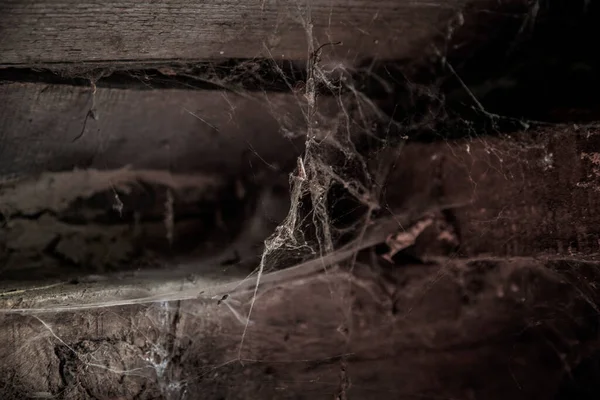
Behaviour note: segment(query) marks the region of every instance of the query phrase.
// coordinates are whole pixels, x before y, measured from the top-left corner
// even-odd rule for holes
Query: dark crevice
[[[73,384],[74,378],[70,370],[70,367],[76,357],[71,348],[64,344],[54,346],[54,352],[59,361],[58,371],[62,382],[63,390]]]
[[[0,68],[0,83],[23,82],[81,86],[90,86],[92,82],[99,88],[110,88],[144,90],[167,89],[171,88],[189,90],[231,90],[285,92],[300,89],[307,76],[305,62],[292,60],[279,62],[263,59],[230,59],[224,61],[187,64],[172,63],[167,60],[157,65],[132,65],[117,63],[105,66],[83,65],[77,64],[73,65],[20,67],[10,67]],[[328,91],[321,87],[323,95]]]
[[[427,142],[483,135],[500,135],[533,128],[577,124],[583,126],[591,125],[600,118],[600,102],[597,95],[600,90],[600,54],[596,50],[596,38],[600,37],[600,3],[583,1],[541,0],[529,2],[528,8],[523,8],[523,2],[506,2],[500,11],[481,12],[482,8],[466,8],[462,14],[462,24],[456,25],[446,41],[432,45],[437,56],[410,63],[381,60],[372,60],[361,66],[364,72],[355,76],[357,87],[375,101],[383,112],[397,121],[398,125],[383,124],[387,137],[409,136],[411,140]],[[406,126],[417,126],[412,131],[406,132]]]
[[[57,252],[57,247],[62,239],[61,235],[57,234],[48,244],[43,250],[43,254],[44,254],[57,261],[61,265],[76,268],[81,268],[81,265],[58,251]]]
[[[600,351],[586,358],[573,369],[570,373],[565,375],[557,394],[554,400],[569,400],[573,399],[582,400],[594,400],[600,398]]]
[[[440,86],[452,111],[467,120],[478,120],[483,114],[480,104],[486,112],[508,117],[504,122],[511,119],[541,121],[552,123],[570,122],[582,124],[597,120],[600,115],[600,105],[597,94],[600,89],[600,54],[595,50],[600,32],[600,4],[581,0],[542,0],[532,2],[530,12],[520,18],[508,19],[501,26],[493,22],[498,18],[493,15],[478,14],[465,17],[465,25],[455,33],[450,44],[451,51],[447,54],[446,75]],[[490,31],[490,26],[494,26],[493,34],[484,34]],[[470,46],[462,45],[467,40]]]
[[[44,216],[56,217],[57,213],[51,210],[47,209],[44,209],[31,213],[16,212],[9,215],[5,215],[4,217],[7,221],[10,220],[21,219],[34,221],[38,220]]]

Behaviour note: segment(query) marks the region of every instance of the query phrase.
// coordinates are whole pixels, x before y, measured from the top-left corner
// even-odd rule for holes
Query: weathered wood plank
[[[599,294],[581,278],[597,279],[598,264],[569,261],[562,268],[555,262],[528,259],[484,260],[448,260],[436,266],[409,266],[389,272],[387,280],[367,268],[357,268],[353,276],[341,271],[318,274],[261,289],[240,351],[244,323],[236,318],[233,310],[244,315],[248,310],[249,294],[233,293],[227,301],[199,300],[104,308],[96,310],[28,315],[2,315],[0,354],[3,398],[61,395],[64,399],[113,398],[181,398],[183,393],[201,393],[204,399],[234,398],[329,399],[340,393],[342,360],[346,363],[347,395],[351,398],[412,399],[416,397],[512,399],[552,399],[561,378],[588,352],[598,348],[597,336],[584,334],[594,323],[593,305]]]
[[[295,160],[300,151],[307,125],[305,116],[306,102],[301,95],[278,93],[259,93],[239,95],[222,91],[193,91],[176,89],[154,90],[135,90],[104,88],[93,89],[79,86],[13,83],[0,86],[0,169],[0,179],[51,171],[69,170],[73,168],[120,168],[128,164],[133,168],[165,169],[175,172],[198,170],[212,172],[240,174],[241,170],[280,167]],[[335,99],[322,98],[318,109],[325,114],[336,105]]]
[[[170,89],[164,91],[98,88],[93,97],[91,88],[69,86],[14,83],[0,86],[0,97],[5,105],[0,111],[0,176],[5,179],[11,176],[28,176],[46,171],[63,171],[78,168],[118,169],[128,164],[134,169],[152,168],[187,173],[195,172],[239,176],[250,176],[262,169],[278,165],[283,176],[295,166],[295,159],[303,150],[302,134],[306,131],[305,102],[300,95],[277,93],[242,95],[217,91],[193,91]],[[386,190],[386,204],[409,210],[414,204],[449,203],[466,203],[454,213],[464,255],[486,254],[505,255],[573,254],[589,257],[600,254],[600,214],[598,158],[599,134],[594,129],[551,127],[502,137],[478,136],[458,140],[429,143],[409,142],[400,154]],[[335,98],[321,97],[318,104],[320,126],[336,126],[339,107]],[[85,117],[93,104],[97,120]],[[381,155],[372,161],[381,163]]]
[[[68,171],[74,168],[118,169],[130,164],[133,170],[146,168],[184,173],[210,173],[246,177],[279,164],[282,177],[295,166],[295,159],[303,150],[303,133],[306,129],[305,102],[300,95],[279,93],[240,95],[217,91],[193,91],[170,89],[164,91],[98,88],[94,97],[91,88],[71,86],[14,83],[0,86],[0,97],[5,105],[0,111],[0,177],[29,176],[46,171]],[[571,254],[590,257],[600,254],[600,212],[598,162],[599,134],[593,129],[553,128],[500,137],[485,136],[430,143],[408,142],[400,154],[386,190],[386,203],[397,209],[411,210],[414,204],[449,203],[466,203],[454,213],[463,255],[485,254],[523,256],[546,254]],[[339,107],[335,98],[321,97],[318,104],[320,126],[336,126]],[[94,104],[97,120],[85,117]],[[36,221],[21,221],[31,230]],[[108,202],[112,200],[111,190],[103,192]],[[379,163],[383,160],[379,155],[372,161]],[[162,231],[162,222],[158,221],[158,232]],[[289,139],[298,133],[299,139]]]
[[[91,170],[46,174],[14,184],[0,185],[0,211],[3,221],[0,231],[0,280],[36,280],[58,278],[68,281],[69,277],[80,279],[87,274],[95,275],[114,270],[134,270],[140,267],[178,263],[185,259],[198,257],[213,266],[239,259],[255,258],[262,242],[275,228],[273,220],[282,220],[287,210],[287,196],[277,199],[272,185],[200,174],[183,175],[162,171],[120,169],[104,171]]]
[[[0,191],[0,211],[6,220],[0,232],[4,245],[0,255],[2,262],[0,296],[12,296],[14,289],[22,295],[19,307],[41,310],[51,307],[65,309],[81,309],[96,308],[103,298],[108,298],[112,305],[140,304],[158,298],[179,300],[212,295],[221,296],[233,290],[251,290],[254,284],[252,279],[242,282],[238,281],[257,268],[264,239],[275,231],[275,224],[283,219],[288,209],[287,199],[269,199],[273,194],[268,191],[257,199],[238,199],[243,205],[233,203],[231,199],[227,199],[226,210],[221,211],[223,198],[215,195],[215,188],[205,187],[201,190],[198,183],[208,183],[202,179],[186,179],[195,186],[182,185],[187,177],[173,176],[171,185],[167,186],[175,195],[196,190],[200,192],[188,198],[178,199],[180,204],[173,212],[197,202],[212,214],[229,214],[230,226],[224,227],[214,223],[212,219],[196,221],[196,232],[186,230],[181,234],[181,220],[172,222],[172,238],[193,241],[195,251],[192,257],[184,257],[182,250],[179,258],[161,257],[160,249],[176,250],[177,241],[169,243],[162,217],[159,223],[145,222],[139,218],[133,222],[117,216],[117,224],[100,224],[94,221],[73,221],[64,217],[74,210],[86,215],[90,209],[76,207],[82,204],[60,197],[52,188],[55,184],[43,180],[39,186],[41,197],[30,190],[32,201],[13,194],[10,189]],[[411,225],[422,216],[413,212],[375,221],[368,227],[360,240],[348,243],[325,256],[311,259],[297,265],[263,277],[261,282],[288,280],[320,270],[325,262],[334,265],[352,257],[358,251],[384,243],[386,237],[397,229],[398,225]],[[11,213],[11,202],[20,198],[29,213],[17,214]],[[41,205],[46,198],[61,199],[38,212],[35,202]],[[66,173],[63,177],[55,175],[50,179],[60,181],[77,179],[76,175]],[[143,215],[152,211],[139,206],[140,201],[128,205]],[[117,213],[109,206],[99,202],[98,213]],[[102,175],[119,175],[114,173],[102,174],[95,172],[95,183],[100,187]],[[80,283],[92,281],[92,285],[82,292],[82,285],[72,285],[73,281]],[[200,203],[208,197],[215,197],[212,203]],[[439,212],[439,207],[433,205],[428,211]],[[78,191],[74,185],[73,198],[78,199]],[[148,174],[156,180],[158,173]],[[143,251],[131,251],[136,247],[141,247]],[[112,266],[112,272],[106,271],[106,266]]]
[[[402,203],[413,204],[433,196],[451,202],[469,204],[455,209],[454,216],[461,243],[461,251],[466,255],[492,254],[501,255],[520,255],[549,254],[591,256],[600,256],[600,141],[598,130],[563,126],[540,129],[499,137],[483,136],[465,139],[432,143],[413,143],[406,146],[398,159],[395,169],[388,182],[395,182],[387,187],[387,202],[397,206]]]
[[[306,59],[309,52],[308,39],[318,45],[330,42],[343,42],[342,46],[326,49],[333,60],[353,62],[358,57],[402,58],[416,50],[420,53],[432,38],[446,31],[447,22],[470,1],[458,0],[435,2],[423,0],[353,0],[349,1],[313,0],[246,1],[234,0],[202,1],[176,0],[156,2],[142,2],[131,0],[116,0],[98,3],[63,0],[42,1],[38,0],[11,0],[0,3],[0,65],[29,65],[43,63],[113,62],[171,60],[202,60],[220,58],[241,58]]]

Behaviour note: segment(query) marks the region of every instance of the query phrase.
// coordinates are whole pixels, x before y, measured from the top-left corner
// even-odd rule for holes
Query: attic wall
[[[118,399],[302,399],[412,399],[416,397],[471,399],[560,399],[597,398],[598,322],[598,274],[600,247],[600,139],[596,101],[598,62],[593,49],[599,18],[597,7],[589,2],[535,1],[376,1],[150,2],[120,1],[101,4],[30,0],[0,2],[0,315],[1,398]]]

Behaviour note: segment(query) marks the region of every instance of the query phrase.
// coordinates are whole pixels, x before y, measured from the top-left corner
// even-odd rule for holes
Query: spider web
[[[269,277],[288,277],[300,268],[324,271],[324,289],[334,301],[327,311],[342,316],[334,319],[343,344],[335,348],[346,349],[356,322],[352,320],[351,288],[358,286],[380,302],[378,291],[349,274],[340,281],[326,277],[362,268],[357,253],[371,243],[372,226],[384,214],[400,220],[398,210],[383,201],[386,182],[404,148],[405,140],[423,133],[431,135],[450,116],[445,108],[441,89],[434,84],[425,85],[405,80],[401,85],[409,94],[409,106],[386,111],[365,94],[359,77],[367,77],[388,92],[396,91],[399,86],[378,73],[374,63],[358,66],[332,62],[328,55],[344,44],[334,41],[322,43],[314,39],[310,13],[293,10],[306,33],[308,62],[300,86],[271,55],[269,62],[251,60],[240,64],[227,76],[214,70],[199,74],[187,71],[187,75],[195,81],[209,83],[240,96],[250,96],[275,109],[267,93],[250,92],[238,83],[252,77],[258,86],[269,84],[262,75],[264,68],[269,68],[295,97],[302,111],[303,125],[296,131],[282,128],[282,135],[291,142],[301,143],[302,151],[289,175],[289,211],[265,242],[258,265],[248,277],[227,287],[231,290],[215,295],[201,294],[202,300],[192,300],[177,293],[173,296],[141,301],[124,312],[125,304],[98,304],[95,310],[63,314],[49,309],[32,317],[10,316],[16,318],[29,318],[28,341],[22,350],[32,355],[48,341],[54,344],[63,383],[44,382],[53,392],[35,389],[32,393],[39,398],[57,393],[66,398],[81,396],[100,375],[111,381],[114,374],[138,389],[145,381],[168,399],[195,398],[189,388],[226,385],[227,373],[247,373],[246,384],[260,391],[261,365],[269,360],[245,356],[260,353],[255,338],[275,336],[279,331],[264,332],[256,321],[260,319],[261,301],[267,298],[274,286]],[[521,153],[538,152],[541,165],[550,170],[554,165],[554,154],[547,151],[547,143],[525,139],[498,146],[498,141],[479,136],[471,121],[459,120],[458,125],[473,134],[461,144],[470,155],[471,146],[482,148],[491,169],[498,168],[499,175],[509,180],[526,180],[507,167],[507,160],[520,158]],[[339,379],[335,382],[319,382],[318,375],[308,383],[318,390],[321,383],[342,399],[350,383],[346,371],[349,353],[345,352],[313,360],[304,358],[296,351],[285,360],[290,366],[331,362]],[[105,312],[115,317],[113,339],[89,343],[68,332],[65,326],[100,319]],[[473,102],[475,111],[496,131],[500,123],[518,124],[523,128],[539,122],[501,116],[487,111],[465,84],[460,81]],[[449,275],[453,280],[455,271],[449,268],[421,286],[421,297]],[[435,64],[458,77],[445,53],[434,47]],[[218,314],[217,319],[230,322],[239,330],[212,326],[203,320],[212,313]],[[173,218],[165,211],[166,237],[172,241]],[[204,358],[185,364],[185,352],[206,354]],[[584,296],[596,314],[591,288],[586,284]],[[455,25],[462,17],[458,14],[447,29],[449,42]],[[191,110],[185,111],[209,126],[210,121]],[[302,277],[281,286],[312,282],[309,278]],[[178,367],[178,363],[195,366],[196,370],[187,373]],[[224,358],[217,350],[207,351],[212,346],[227,347]],[[168,192],[165,210],[173,207],[173,196]],[[257,152],[250,149],[269,169],[273,166]],[[87,395],[113,395],[120,390],[111,386],[112,392]],[[189,338],[185,332],[197,332],[201,339]],[[116,207],[123,206],[115,189]],[[396,221],[395,229],[409,228]],[[96,89],[95,75],[91,80],[94,94]],[[239,386],[227,392],[232,397]],[[143,343],[129,344],[140,337]],[[79,382],[71,376],[83,375]],[[127,330],[138,338],[127,337]],[[17,352],[7,357],[10,362]],[[481,220],[482,225],[493,222]],[[89,326],[84,331],[91,335]]]

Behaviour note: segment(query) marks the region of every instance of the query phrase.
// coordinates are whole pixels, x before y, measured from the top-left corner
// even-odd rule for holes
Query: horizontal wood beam
[[[388,182],[386,199],[387,204],[406,204],[406,208],[430,198],[443,198],[445,202],[466,204],[452,211],[452,218],[459,232],[462,255],[494,254],[503,256],[566,255],[597,257],[600,253],[600,152],[600,132],[597,128],[557,125],[509,135],[493,136],[484,135],[449,141],[442,140],[430,143],[410,143],[402,150]]]
[[[69,171],[74,168],[118,171],[128,165],[134,170],[152,169],[177,173],[242,177],[268,170],[283,177],[295,167],[296,158],[302,151],[306,126],[306,102],[299,93],[268,93],[236,94],[222,91],[144,90],[96,88],[59,85],[13,83],[0,86],[0,102],[5,105],[0,110],[0,176],[5,180],[14,177],[33,179],[37,173]],[[454,216],[461,242],[461,251],[466,255],[488,254],[518,256],[547,254],[589,257],[600,252],[597,227],[600,223],[598,152],[600,136],[595,128],[556,126],[536,129],[503,137],[483,136],[426,143],[410,142],[405,145],[388,180],[385,203],[409,210],[415,205],[444,202],[465,205],[455,210]],[[340,106],[336,97],[319,97],[317,118],[322,129],[339,127]],[[60,177],[48,174],[44,179],[52,181]],[[111,202],[111,189],[102,192]],[[384,162],[383,155],[370,162]],[[26,220],[26,226],[35,225],[34,221]],[[391,147],[391,158],[398,154]],[[59,178],[70,180],[68,173]],[[54,191],[60,199],[65,195]]]
[[[198,171],[239,174],[242,169],[276,169],[294,161],[301,151],[307,126],[306,101],[301,93],[250,93],[238,94],[222,91],[191,91],[180,89],[150,90],[137,90],[45,84],[13,83],[0,86],[0,102],[4,105],[0,110],[0,180],[50,171],[69,170],[73,168],[120,168],[126,165],[136,168],[165,169],[178,172],[194,170]],[[325,116],[335,115],[338,110],[337,99],[320,98],[317,109],[324,116],[315,115],[323,127],[328,123]]]
[[[233,294],[228,298],[167,301],[84,311],[0,316],[0,370],[3,381],[0,387],[2,398],[18,398],[69,393],[70,398],[106,397],[108,392],[114,398],[154,398],[187,392],[202,393],[205,399],[231,398],[283,398],[330,399],[344,390],[350,398],[410,399],[416,397],[511,399],[552,398],[562,377],[586,353],[598,348],[597,337],[581,334],[594,323],[592,304],[599,296],[581,277],[597,279],[598,264],[534,259],[470,259],[446,260],[434,266],[406,266],[389,271],[385,278],[366,267],[356,266],[352,275],[340,270],[315,274],[263,287],[255,304],[247,331],[242,317],[248,313],[251,294]]]
[[[441,2],[397,0],[357,0],[347,1],[313,0],[248,1],[232,0],[203,1],[175,0],[156,2],[143,2],[131,0],[116,0],[99,3],[82,2],[74,0],[40,0],[8,1],[0,3],[0,66],[63,63],[152,61],[169,60],[202,60],[233,58],[307,59],[312,45],[317,46],[330,42],[341,42],[341,45],[327,48],[326,53],[331,60],[352,63],[361,58],[404,58],[415,52],[422,54],[424,47],[434,38],[445,34],[449,22],[469,3],[478,3],[470,0],[454,0]]]

